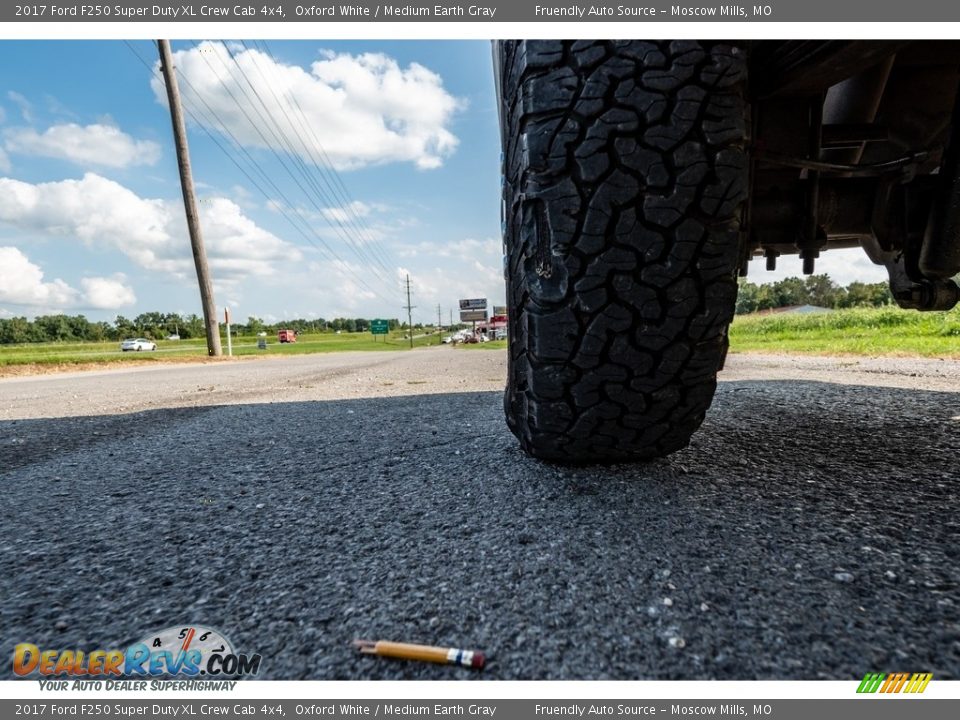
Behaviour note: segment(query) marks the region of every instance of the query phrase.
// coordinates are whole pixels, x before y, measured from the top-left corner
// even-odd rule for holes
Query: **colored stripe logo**
[[[924,692],[932,677],[932,673],[887,673],[867,673],[855,692],[869,694],[878,692],[883,694],[900,693],[920,694]]]

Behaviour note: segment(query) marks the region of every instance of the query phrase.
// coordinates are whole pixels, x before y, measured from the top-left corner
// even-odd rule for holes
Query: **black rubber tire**
[[[743,215],[748,191],[746,53],[743,47],[727,42],[556,41],[498,42],[503,140],[505,267],[509,321],[509,374],[505,402],[508,425],[529,455],[569,465],[651,459],[685,447],[710,406],[727,346],[727,330],[735,308]]]

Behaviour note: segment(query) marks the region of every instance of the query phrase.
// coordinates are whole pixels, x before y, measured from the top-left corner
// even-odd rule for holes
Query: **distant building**
[[[507,326],[507,317],[504,315],[500,316],[494,315],[486,322],[477,323],[477,331],[485,334],[491,339],[497,336],[499,330],[502,333],[506,332]]]

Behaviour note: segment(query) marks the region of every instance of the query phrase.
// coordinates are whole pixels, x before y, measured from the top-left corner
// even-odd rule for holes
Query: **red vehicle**
[[[278,339],[280,343],[291,343],[296,342],[296,331],[288,329],[278,331]]]

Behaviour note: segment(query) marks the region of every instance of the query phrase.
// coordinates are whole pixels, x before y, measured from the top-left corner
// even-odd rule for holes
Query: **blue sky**
[[[497,305],[504,300],[499,225],[499,142],[489,43],[484,41],[196,41],[173,41],[188,120],[191,155],[218,307],[229,306],[235,318],[352,317],[401,317],[403,277],[411,275],[415,320],[432,321],[439,303],[446,319],[459,298],[484,296]],[[4,41],[0,41],[0,316],[69,312],[100,320],[152,311],[200,312],[199,299],[184,221],[168,111],[156,67],[156,49],[151,41]],[[885,275],[859,251],[827,253],[817,267],[839,282],[883,280]],[[759,283],[799,274],[799,260],[784,257],[776,273],[762,272],[762,262],[755,263],[749,279]]]
[[[173,41],[188,118],[188,137],[218,306],[230,306],[234,317],[401,316],[403,277],[411,275],[415,319],[431,320],[439,303],[446,319],[460,297],[487,296],[492,304],[504,301],[499,230],[499,145],[489,43],[478,41],[304,41],[236,42]],[[117,41],[0,42],[0,313],[8,316],[63,311],[99,319],[153,310],[199,312],[198,294],[184,223],[170,122],[161,84],[141,60],[154,67],[157,49],[147,40]]]

